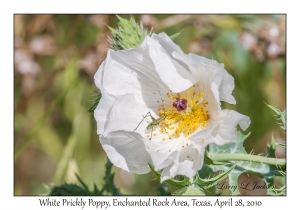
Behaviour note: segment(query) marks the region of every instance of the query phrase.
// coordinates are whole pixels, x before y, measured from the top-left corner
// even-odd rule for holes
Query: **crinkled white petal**
[[[199,136],[195,135],[191,137],[191,141],[197,142],[203,144],[203,146],[206,146],[211,143],[214,143],[218,145],[223,145],[229,143],[235,142],[237,141],[236,130],[236,126],[238,125],[240,126],[242,130],[246,130],[250,124],[250,118],[235,111],[231,110],[222,110],[221,113],[221,118],[218,124],[216,125],[215,126],[211,132],[211,134],[207,139],[203,138],[199,138]]]
[[[202,97],[202,102],[208,102],[208,104],[206,106],[206,111],[207,109],[210,116],[209,122],[208,120],[207,124],[208,128],[209,126],[214,125],[219,122],[220,118],[221,104],[219,100],[219,93],[215,84],[209,82],[209,78],[205,72],[201,72],[202,76],[199,78],[198,83],[198,92],[203,92],[204,94],[203,99]],[[201,128],[198,129],[202,130]]]
[[[158,103],[157,101],[161,101],[161,99],[166,99],[165,94],[169,89],[159,77],[152,62],[150,58],[147,54],[148,50],[146,43],[142,42],[144,43],[136,48],[124,51],[120,51],[114,52],[109,50],[107,55],[106,64],[103,75],[104,87],[106,91],[110,94],[116,96],[127,94],[134,94],[135,98],[140,104],[148,107],[154,111],[157,107]]]
[[[186,60],[190,68],[190,70],[193,74],[197,75],[198,70],[199,71],[205,71],[209,77],[210,78],[210,82],[215,84],[217,87],[220,93],[220,100],[223,101],[233,104],[237,103],[232,95],[232,92],[234,88],[234,80],[232,76],[228,74],[228,73],[224,68],[224,64],[220,64],[215,61],[214,61],[191,53],[187,55]]]
[[[172,91],[177,93],[187,89],[197,82],[197,81],[189,71],[188,71],[176,61],[169,56],[161,46],[158,42],[154,42],[152,47],[149,48],[149,53],[152,60],[154,62],[155,68],[160,77],[165,83]],[[149,38],[149,40],[153,40],[151,39]]]
[[[114,103],[115,99],[115,98],[108,94],[105,89],[104,90],[102,83],[103,75],[103,71],[106,61],[105,63],[105,60],[99,68],[94,77],[95,82],[96,86],[100,89],[102,96],[100,101],[102,102],[98,104],[94,112],[94,116],[96,120],[97,124],[97,132],[100,136],[103,133],[106,120],[113,103]]]
[[[135,173],[140,174],[149,173],[150,169],[147,162],[151,163],[151,158],[146,150],[141,137],[138,133],[133,132],[119,131],[115,131],[110,133],[106,136],[101,136],[100,141],[111,162],[118,167],[124,170]]]
[[[222,82],[219,88],[220,92],[220,100],[223,101],[227,102],[231,104],[236,104],[236,100],[235,99],[232,95],[232,92],[234,88],[234,78],[224,69],[220,70],[223,71],[223,77]]]
[[[161,136],[162,137],[155,137],[150,140],[145,140],[145,142],[146,148],[150,155],[155,168],[155,170],[160,170],[164,168],[172,163],[174,159],[178,154],[184,141],[184,138],[182,137],[175,139],[170,139],[162,140],[163,138],[167,138],[166,134]]]
[[[204,147],[201,147],[203,146],[192,143],[191,145],[182,149],[177,157],[170,166],[166,167],[162,172],[161,177],[161,182],[168,179],[175,177],[177,175],[184,175],[188,177],[196,176],[194,175],[202,168],[204,156]]]
[[[159,34],[152,34],[152,36],[151,36],[153,39],[158,41],[159,43],[169,55],[170,56],[174,57],[173,54],[175,52],[181,56],[179,57],[185,57],[186,55],[177,44],[174,43],[168,35],[163,32]],[[182,63],[184,67],[188,67],[184,62]]]
[[[151,36],[155,39],[159,41],[162,46],[163,46],[167,53],[175,59],[190,72],[199,80],[202,74],[198,72],[204,71],[207,73],[210,79],[211,83],[215,83],[220,93],[220,100],[233,104],[237,103],[232,95],[232,92],[234,88],[234,80],[232,76],[224,69],[224,65],[220,64],[215,61],[196,55],[192,53],[186,54],[181,50],[179,46],[174,43],[165,33],[161,33],[157,35],[155,34]]]
[[[114,131],[121,130],[133,132],[134,131],[144,136],[145,136],[145,128],[147,127],[147,123],[143,118],[150,110],[143,106],[138,103],[133,94],[125,94],[127,95],[120,96],[116,99],[106,120],[106,126],[104,131],[104,135],[106,135],[111,132]],[[154,113],[151,114],[154,115]]]
[[[127,50],[116,51],[116,52],[109,50],[107,58],[107,66],[104,74],[105,82],[104,86],[110,94],[116,94],[120,95],[126,93],[133,93],[137,94],[142,89],[137,82],[145,83],[143,80],[157,81],[155,82],[159,83],[163,81],[165,88],[174,92],[180,92],[192,86],[197,81],[190,72],[189,72],[176,61],[169,56],[159,44],[158,42],[147,36],[141,44],[135,48]],[[117,88],[122,86],[122,90],[116,93]],[[147,89],[145,89],[146,93]]]

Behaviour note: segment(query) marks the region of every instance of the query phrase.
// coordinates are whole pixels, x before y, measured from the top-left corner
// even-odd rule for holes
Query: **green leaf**
[[[94,182],[94,195],[97,196],[102,196],[103,195],[101,191],[97,188],[96,184]]]
[[[196,183],[203,189],[207,189],[218,184],[218,183],[226,178],[227,178],[231,171],[235,168],[237,164],[234,164],[226,171],[212,178],[205,179],[201,179],[198,175],[195,182]]]
[[[271,188],[267,188],[267,194],[270,195],[285,195],[285,185],[282,187],[278,189],[279,188],[274,188],[274,177],[267,176],[261,179]],[[274,138],[272,134],[271,140],[271,144],[267,146],[268,150],[267,157],[276,157],[275,154],[275,149],[280,145],[276,143]],[[274,166],[270,166],[271,170],[273,170],[279,172],[275,175],[280,176],[286,176],[286,172],[285,171],[281,171],[284,170],[286,170],[285,167],[282,167],[281,170],[279,170]]]
[[[180,180],[172,179],[174,178],[166,180],[163,182],[174,187],[179,188],[179,189],[184,187],[192,185],[191,184],[191,183],[188,178],[184,176],[180,176]],[[157,179],[160,179],[161,175],[161,173],[155,170],[152,164],[148,163],[149,166],[151,170],[156,176]]]
[[[94,112],[94,111],[98,105],[102,96],[102,95],[103,94],[99,93],[95,100],[93,105],[90,107],[88,111],[90,112]]]
[[[64,184],[60,186],[57,186],[51,189],[50,196],[90,196],[92,195],[89,191],[78,186],[74,184]]]
[[[284,196],[286,195],[286,185],[282,186],[281,188],[277,189],[268,189],[268,195]]]
[[[286,172],[282,171],[279,171],[279,173],[280,173],[282,177],[286,177]]]
[[[285,149],[286,148],[286,144],[280,143],[276,144],[280,147]]]
[[[83,180],[79,177],[80,176],[75,173],[76,176],[79,181],[86,191],[89,191],[88,186],[82,181]]]
[[[191,185],[193,186],[187,186],[180,189],[175,192],[174,195],[179,196],[197,196],[195,195],[205,196],[205,194],[202,190],[201,188],[196,185]]]
[[[286,194],[286,185],[285,183],[282,187],[278,188],[275,188],[274,183],[274,179],[271,179],[273,180],[263,178],[263,181],[267,183],[269,187],[267,189],[267,195],[285,196]]]
[[[64,196],[75,196],[90,195],[88,196],[95,195],[102,195],[102,194],[98,189],[96,185],[94,183],[94,193],[90,192],[87,185],[84,182],[79,176],[80,175],[75,174],[78,180],[83,187],[83,188],[78,186],[75,184],[66,184],[59,186],[55,187],[52,189],[51,190],[50,195],[55,196],[59,196],[57,195]]]
[[[213,173],[213,171],[209,166],[208,164],[203,164],[203,168],[202,166],[201,170],[198,171],[198,174],[200,178],[205,178],[209,176],[209,175]]]
[[[265,178],[266,183],[271,183],[275,175],[280,175],[276,166],[252,161],[241,161],[237,160],[235,161],[229,161],[233,164],[237,165],[231,172],[228,176],[229,185],[234,186],[238,186],[238,178],[243,172],[254,174],[262,178]],[[250,134],[244,136],[241,132],[237,132],[238,141],[236,143],[226,144],[222,146],[219,146],[215,144],[210,144],[209,149],[209,155],[226,153],[227,154],[247,154],[244,148],[243,144],[245,140]],[[229,167],[228,165],[208,165],[214,172],[222,170],[223,171],[227,171]],[[274,144],[271,143],[271,146],[268,147],[268,151],[269,157],[273,156],[274,152]],[[232,195],[236,195],[240,194],[239,190],[230,189]]]
[[[183,30],[179,32],[170,36],[171,39],[173,40],[177,38],[181,33]]]
[[[153,165],[148,162],[148,165],[153,173],[154,173],[157,179],[160,179],[161,173],[155,170]]]
[[[286,111],[281,112],[280,110],[270,105],[266,104],[275,114],[276,117],[277,115],[278,119],[279,120],[282,122],[278,124],[280,124],[282,129],[285,131],[286,131]]]
[[[198,172],[199,177],[201,178],[205,178],[209,176],[209,175],[213,173],[212,169],[208,166],[211,165],[224,165],[228,164],[226,162],[224,163],[213,161],[210,159],[208,155],[209,155],[208,151],[206,150],[204,157],[204,163],[202,168]]]
[[[94,195],[98,196],[103,195],[104,191],[105,192],[111,195],[122,195],[118,188],[114,185],[114,173],[111,173],[112,168],[113,164],[108,160],[105,166],[106,170],[104,178],[104,185],[101,191],[97,188],[97,187],[94,183],[94,191],[93,193],[89,191],[88,187],[82,179],[76,174],[75,174],[80,183],[83,187],[83,188],[78,186],[74,184],[65,184],[51,189],[50,195],[54,195],[56,196],[60,195],[65,196],[71,195],[75,196],[90,195]]]
[[[168,188],[167,184],[163,182],[157,190],[157,195],[160,196],[167,196],[171,195],[171,193]]]
[[[267,157],[276,157],[275,155],[275,151],[278,145],[276,143],[274,139],[274,137],[272,134],[271,140],[271,144],[269,145],[267,145],[268,153],[267,152]]]
[[[103,194],[104,191],[112,195],[122,195],[122,194],[118,188],[114,185],[114,173],[112,173],[112,167],[113,165],[109,159],[107,159],[107,161],[105,165],[106,170],[104,178],[104,185],[101,191],[100,190],[100,194]]]

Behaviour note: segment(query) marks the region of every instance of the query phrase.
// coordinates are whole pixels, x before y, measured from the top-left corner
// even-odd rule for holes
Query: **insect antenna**
[[[161,94],[157,83],[155,79],[156,86],[157,84],[157,89],[159,93],[163,107],[164,112],[164,116],[166,116],[165,112],[164,101],[162,98],[162,95]]]
[[[151,113],[149,112],[144,116],[143,117],[143,118],[134,130],[135,131],[140,125],[144,119],[150,115],[151,117]]]
[[[161,92],[160,91],[156,80],[155,79],[156,86],[157,84],[157,89],[159,93],[161,100],[163,108],[164,113],[163,120],[166,119],[166,114],[164,104],[164,100],[162,98]],[[166,129],[167,128],[163,127],[164,131],[167,133]],[[151,134],[152,136],[152,133]]]

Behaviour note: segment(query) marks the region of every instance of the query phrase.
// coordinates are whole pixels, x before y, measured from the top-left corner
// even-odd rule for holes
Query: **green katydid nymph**
[[[152,135],[154,127],[159,126],[162,121],[166,119],[166,115],[165,114],[162,116],[156,119],[156,118],[151,115],[150,111],[144,116],[143,117],[143,118],[134,130],[134,131],[138,128],[145,118],[150,116],[152,121],[152,122],[149,123],[146,128],[147,130],[151,130],[151,137],[148,139],[150,140],[152,139]],[[156,84],[160,95],[161,100],[163,103],[163,100],[160,92],[159,89],[157,82],[155,81]],[[164,112],[165,112],[165,109],[163,104],[162,104]]]
[[[151,115],[150,111],[144,116],[143,117],[143,118],[136,128],[135,127],[134,131],[139,127],[142,122],[146,117],[150,116],[152,120],[152,122],[150,122],[146,128],[147,130],[151,130],[151,137],[148,139],[151,140],[152,138],[153,128],[157,126],[164,120],[165,120],[166,116],[165,115],[160,117],[156,119]]]

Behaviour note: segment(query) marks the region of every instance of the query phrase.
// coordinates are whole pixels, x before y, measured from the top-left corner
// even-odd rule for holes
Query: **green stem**
[[[194,181],[194,177],[192,177],[189,179],[190,183],[193,183]]]
[[[223,162],[235,160],[233,161],[252,161],[256,162],[265,163],[271,165],[283,166],[286,165],[286,159],[282,159],[266,157],[254,155],[246,154],[228,154],[224,153],[226,154],[210,154],[210,159],[212,159],[214,161],[218,161]]]

